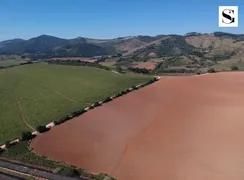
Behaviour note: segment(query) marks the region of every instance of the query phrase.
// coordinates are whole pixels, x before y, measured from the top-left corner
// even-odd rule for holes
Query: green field
[[[214,65],[213,67],[217,69],[221,69],[222,71],[222,69],[229,70],[232,66],[236,66],[240,69],[238,70],[244,70],[244,59],[239,57],[240,58],[234,58],[227,60],[219,61],[218,64]]]
[[[66,115],[75,110],[83,108],[94,102],[132,86],[149,80],[150,76],[146,76],[131,74],[119,74],[95,68],[75,66],[54,65],[42,64],[36,64],[20,66],[8,69],[8,71],[0,70],[0,125],[0,145],[6,141],[20,136],[22,131],[31,131],[33,126],[34,130],[39,125],[44,125],[50,122]]]

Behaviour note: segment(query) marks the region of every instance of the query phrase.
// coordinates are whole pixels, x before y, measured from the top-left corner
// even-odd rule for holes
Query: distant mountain
[[[3,48],[7,46],[11,46],[17,43],[18,43],[26,41],[22,39],[11,39],[13,40],[8,40],[0,42],[0,48]]]
[[[53,48],[61,46],[66,44],[70,41],[68,40],[59,38],[51,36],[45,35],[41,35],[41,36],[29,39],[30,40],[23,41],[19,41],[6,44],[5,45],[4,47],[0,48],[0,53],[13,54],[32,53],[47,53],[53,50]]]
[[[183,36],[199,36],[203,34],[196,32],[190,32],[188,33],[187,33]]]
[[[0,54],[14,54],[31,56],[36,57],[57,57],[82,56],[86,57],[104,55],[111,55],[121,53],[124,57],[143,58],[170,56],[190,55],[195,53],[200,54],[204,52],[216,54],[221,53],[229,53],[241,51],[244,48],[241,42],[244,41],[244,34],[233,34],[221,32],[215,32],[211,34],[203,34],[195,32],[191,32],[182,36],[180,35],[168,35],[146,36],[138,35],[140,36],[135,36],[121,37],[113,39],[96,39],[81,37],[70,39],[64,39],[47,35],[42,35],[28,40],[16,39],[0,42]]]

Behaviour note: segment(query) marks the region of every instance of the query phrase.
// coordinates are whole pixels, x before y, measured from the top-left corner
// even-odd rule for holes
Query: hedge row
[[[133,72],[138,73],[146,74],[150,73],[150,71],[144,68],[137,68],[129,67],[128,69]]]
[[[110,68],[106,66],[104,66],[95,62],[91,62],[76,60],[49,60],[45,61],[46,63],[51,64],[67,65],[79,66],[83,66],[94,67],[106,70],[110,70]]]
[[[137,86],[133,86],[116,94],[112,97],[106,97],[104,100],[96,102],[89,106],[89,109],[92,109],[98,106],[101,106],[103,102],[104,103],[112,101],[115,98],[117,98],[130,92],[134,90],[136,90],[143,87],[153,83],[159,79],[155,78],[152,79],[145,83]],[[77,117],[87,112],[85,109],[81,109],[73,112],[69,115],[67,115],[59,119],[54,121],[54,124],[57,125],[61,124],[67,121],[73,119],[71,118]],[[27,141],[32,139],[36,136],[31,133],[32,132],[26,131],[28,132],[22,132],[22,134],[20,140],[25,141]],[[39,133],[43,133],[51,129],[46,127],[46,126],[41,125],[36,128],[36,129]],[[7,141],[5,142],[6,148],[7,148],[15,144],[16,143],[11,143],[11,141]],[[0,148],[0,152],[4,151],[4,150]]]
[[[159,79],[155,78],[154,78],[152,79],[147,82],[143,84],[138,87],[134,86],[131,87],[133,88],[129,88],[120,92],[116,94],[112,97],[107,97],[103,100],[102,101],[98,101],[89,106],[89,109],[94,109],[96,107],[100,106],[104,103],[105,103],[109,102],[113,100],[113,98],[116,98],[126,94],[134,90],[136,90],[147,85],[151,84]],[[54,121],[54,124],[57,125],[61,124],[75,117],[77,117],[85,113],[86,111],[85,109],[81,109],[76,111],[75,111],[70,114],[71,115],[66,115],[66,116],[61,118],[58,120]]]

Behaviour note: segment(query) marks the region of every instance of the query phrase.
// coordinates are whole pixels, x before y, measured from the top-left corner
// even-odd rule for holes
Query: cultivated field
[[[81,109],[89,105],[95,101],[101,100],[122,90],[149,80],[149,77],[136,75],[132,75],[118,74],[96,68],[56,65],[49,65],[42,63],[44,64],[39,64],[27,65],[10,68],[6,71],[4,70],[0,70],[0,136],[0,145],[6,141],[20,136],[22,131],[32,131],[39,125],[45,125],[50,122],[73,112],[74,110]]]
[[[108,103],[73,120],[54,128],[50,131],[37,137],[31,144],[35,151],[58,160],[62,160],[94,172],[105,172],[120,180],[160,180],[164,179],[171,180],[180,180],[184,179],[191,180],[228,180],[232,179],[239,180],[244,179],[244,145],[243,141],[244,133],[243,109],[244,105],[244,72],[229,72],[187,77],[164,77],[158,82]]]

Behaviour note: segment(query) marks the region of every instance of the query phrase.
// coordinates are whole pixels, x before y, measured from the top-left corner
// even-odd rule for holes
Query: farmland
[[[231,179],[240,180],[244,179],[244,145],[243,141],[244,131],[243,112],[244,100],[243,93],[244,89],[243,72],[225,72],[198,76],[178,77],[165,77],[151,85],[122,97],[86,113],[60,126],[56,127],[33,140],[31,145],[34,151],[51,158],[69,163],[93,172],[105,172],[117,179],[126,180],[160,180],[164,179],[171,180],[179,180],[183,179],[194,180],[216,179],[227,180]]]
[[[57,65],[51,65],[39,63],[37,64],[20,66],[8,69],[8,71],[0,70],[0,124],[1,122],[0,131],[0,145],[6,141],[20,136],[22,131],[31,131],[39,125],[44,125],[65,115],[75,110],[83,108],[94,102],[116,93],[124,89],[141,83],[147,81],[150,77],[131,74],[119,74],[95,68]]]

